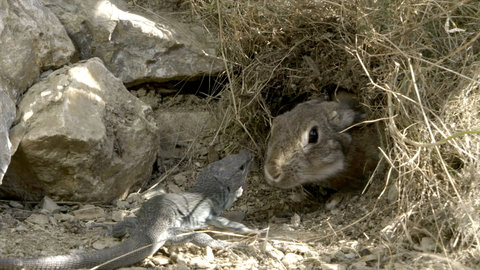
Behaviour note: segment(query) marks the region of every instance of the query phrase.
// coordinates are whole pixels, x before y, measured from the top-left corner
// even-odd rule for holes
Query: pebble
[[[82,220],[93,220],[101,218],[105,218],[106,215],[104,210],[102,208],[91,205],[85,205],[85,206],[77,210],[72,211],[72,213],[77,219]]]
[[[347,268],[347,266],[346,265],[338,264],[322,264],[321,267],[322,270],[346,270]]]
[[[105,249],[105,248],[113,246],[118,244],[118,241],[117,241],[113,239],[105,238],[107,239],[102,239],[94,242],[92,245],[93,248],[97,250]]]
[[[372,269],[372,268],[367,266],[366,262],[360,261],[358,262],[356,262],[350,265],[350,269],[355,270],[363,270]]]
[[[155,255],[155,256],[151,258],[151,259],[155,265],[161,266],[168,265],[170,260],[169,259],[167,256],[161,255]]]
[[[128,203],[135,204],[141,204],[144,200],[142,196],[142,194],[138,193],[133,193],[129,194],[126,200]]]
[[[295,266],[299,261],[303,260],[303,257],[297,254],[293,253],[288,253],[283,257],[282,262],[285,266],[290,267],[290,268]]]
[[[210,262],[214,261],[215,257],[213,253],[213,251],[211,247],[209,246],[208,245],[205,249],[206,253],[205,258],[208,262]]]
[[[130,207],[130,203],[126,201],[117,200],[116,202],[115,200],[115,204],[117,208],[122,209],[129,209]]]
[[[39,205],[42,210],[52,213],[57,210],[60,209],[60,205],[59,207],[52,199],[45,195],[39,204]]]
[[[353,259],[356,258],[356,254],[352,253],[347,253],[346,255],[345,253],[345,258],[349,259]]]
[[[179,186],[185,186],[186,182],[187,182],[188,178],[185,171],[181,173],[177,174],[173,176],[173,179],[176,185],[177,184]]]
[[[35,214],[31,214],[26,220],[27,222],[40,225],[47,225],[49,224],[49,220],[48,216],[42,214],[38,214],[34,213]]]
[[[122,210],[117,210],[113,211],[111,215],[112,215],[112,220],[116,222],[122,221],[127,214],[126,211]]]
[[[214,264],[209,263],[206,259],[201,256],[197,256],[195,257],[194,257],[190,260],[189,265],[193,266],[195,268],[205,269],[214,268],[217,266]]]
[[[301,221],[301,218],[296,212],[291,218],[290,222],[292,226],[297,227],[300,225]]]
[[[70,222],[74,220],[76,218],[73,215],[61,213],[55,213],[57,214],[53,214],[53,216],[57,221],[58,222],[68,221]]]
[[[281,261],[284,256],[285,256],[283,252],[279,250],[274,247],[269,243],[266,243],[265,250],[267,255],[280,261]]]
[[[13,208],[22,209],[25,207],[20,203],[16,201],[9,201],[9,206]]]
[[[431,251],[435,251],[436,247],[436,244],[434,240],[430,237],[423,237],[420,244],[421,250],[428,252]]]
[[[170,193],[181,193],[182,191],[175,183],[171,182],[167,184],[168,189]]]

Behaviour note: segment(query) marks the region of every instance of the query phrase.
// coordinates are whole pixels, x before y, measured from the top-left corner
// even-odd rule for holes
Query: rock
[[[169,108],[169,110],[158,110],[155,117],[158,125],[162,124],[162,130],[160,136],[160,145],[161,149],[159,153],[160,158],[164,159],[175,158],[179,158],[184,157],[185,153],[192,143],[198,140],[199,136],[208,136],[209,134],[213,134],[218,126],[215,116],[209,112],[205,110],[192,109],[186,112],[184,108]]]
[[[58,67],[68,63],[75,51],[74,47],[64,28],[60,23],[56,16],[38,0],[4,0],[0,2],[0,44],[0,75],[1,81],[7,84],[2,86],[11,87],[10,93],[15,100],[21,92],[27,89],[39,76],[42,70],[48,67]]]
[[[117,200],[116,202],[115,200],[115,204],[117,208],[122,209],[130,209],[131,207],[130,203],[126,201],[121,200]]]
[[[22,209],[25,207],[20,203],[16,201],[9,201],[9,206],[13,208]]]
[[[168,265],[169,263],[169,258],[167,256],[161,255],[156,255],[150,258],[150,260],[152,260],[155,265],[159,265],[161,266]]]
[[[210,246],[206,246],[205,249],[205,260],[210,263],[214,261],[215,260],[215,256],[214,256],[212,248]]]
[[[387,198],[390,203],[393,203],[397,201],[399,196],[399,192],[398,189],[395,184],[391,184],[389,188],[388,189]]]
[[[54,214],[53,217],[55,218],[57,222],[61,222],[66,221],[70,222],[74,221],[75,217],[73,215],[61,213],[56,213],[58,214]]]
[[[430,237],[422,237],[420,244],[420,249],[423,251],[427,252],[431,252],[435,251],[436,247],[436,243],[435,240]]]
[[[197,78],[206,75],[216,74],[224,70],[224,63],[214,55],[217,45],[207,39],[209,35],[205,32],[197,33],[191,30],[199,27],[185,26],[175,20],[166,18],[166,16],[151,16],[151,14],[141,14],[141,10],[129,10],[124,2],[119,0],[101,1],[96,0],[74,1],[52,0],[43,0],[44,4],[56,14],[64,25],[79,51],[82,59],[97,57],[101,58],[109,70],[125,83],[130,85],[148,81],[154,81],[161,82]]]
[[[49,220],[48,216],[42,214],[38,214],[34,213],[35,214],[31,214],[26,220],[26,222],[27,222],[40,225],[47,225],[49,224]]]
[[[376,268],[368,267],[366,263],[367,262],[361,261],[353,263],[350,265],[350,269],[355,270],[365,270],[374,269]]]
[[[297,254],[293,253],[288,253],[283,257],[282,262],[287,268],[292,268],[298,263],[303,260],[303,257]]]
[[[69,61],[75,50],[73,45],[65,30],[53,13],[36,0],[5,0],[0,2],[0,121],[0,185],[6,171],[12,155],[16,148],[8,138],[8,131],[15,117],[15,104],[18,98],[38,77],[43,69],[47,67],[57,67],[65,64]]]
[[[301,217],[296,213],[294,213],[294,214],[291,218],[290,222],[293,227],[298,227],[300,225],[301,221]]]
[[[45,210],[51,213],[52,213],[56,210],[61,208],[51,199],[47,196],[44,196],[41,202],[40,203],[40,208],[43,210]]]
[[[322,264],[321,267],[322,270],[346,270],[347,268],[347,266],[346,265],[338,264]]]
[[[107,202],[125,196],[134,184],[149,180],[158,149],[157,130],[150,108],[134,97],[126,90],[122,83],[109,72],[97,57],[56,71],[30,88],[19,104],[18,126],[26,127],[21,139],[18,149],[13,157],[4,182],[5,186],[0,186],[13,195],[27,199],[40,199],[45,195],[76,201],[100,201]]]
[[[267,242],[265,248],[266,254],[273,258],[274,258],[279,261],[284,257],[284,253],[281,251],[272,246],[271,244]]]
[[[137,192],[133,192],[135,193],[130,193],[127,198],[126,201],[130,203],[130,204],[139,205],[143,203],[144,201],[142,194],[141,194]]]
[[[100,250],[120,244],[118,243],[120,242],[114,239],[108,238],[104,238],[106,239],[102,239],[95,241],[92,245],[92,247],[97,250]]]
[[[72,211],[72,213],[77,219],[82,220],[93,220],[105,217],[106,216],[105,211],[101,208],[91,205],[86,205],[82,208],[77,210]]]
[[[126,211],[122,210],[116,210],[112,212],[112,220],[116,222],[119,222],[123,220],[127,215]]]
[[[12,123],[15,117],[15,104],[4,88],[0,86],[0,185],[2,182],[2,180],[9,165],[12,153],[12,145],[9,139],[9,130]]]
[[[191,258],[188,262],[188,264],[192,266],[196,269],[205,269],[214,268],[217,266],[214,264],[209,263],[206,259],[200,256],[198,256]]]

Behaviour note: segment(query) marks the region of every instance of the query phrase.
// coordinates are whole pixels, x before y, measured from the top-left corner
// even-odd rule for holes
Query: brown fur
[[[346,128],[361,121],[363,116],[355,100],[351,98],[346,98],[338,101],[311,100],[298,105],[292,110],[279,116],[274,119],[265,160],[264,169],[267,182],[274,186],[286,189],[308,183],[317,183],[323,186],[337,190],[358,188],[363,186],[369,172],[373,169],[377,162],[378,156],[376,149],[378,140],[371,127],[353,128],[341,133]],[[308,144],[309,132],[315,126],[318,134],[318,142]]]

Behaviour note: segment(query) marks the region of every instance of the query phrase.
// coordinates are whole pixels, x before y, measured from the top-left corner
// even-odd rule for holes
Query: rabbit
[[[334,101],[328,101],[317,99],[298,104],[294,109],[274,118],[265,158],[264,167],[265,180],[271,185],[283,189],[288,189],[308,183],[314,183],[326,188],[336,190],[354,190],[364,186],[367,174],[373,169],[377,162],[378,157],[377,148],[378,140],[376,135],[369,127],[363,128],[354,127],[347,129],[349,127],[360,122],[365,118],[365,114],[361,111],[357,100],[353,98],[345,98]]]

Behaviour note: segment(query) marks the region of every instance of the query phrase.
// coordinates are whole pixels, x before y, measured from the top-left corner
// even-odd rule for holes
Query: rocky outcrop
[[[87,59],[91,57],[98,57],[102,59],[108,69],[125,83],[130,85],[146,81],[153,81],[162,82],[170,80],[190,79],[221,72],[224,67],[222,61],[214,56],[216,45],[208,42],[205,33],[197,33],[186,27],[182,27],[180,23],[156,16],[147,16],[127,10],[124,3],[120,1],[95,0],[75,1],[51,0],[42,0],[61,20],[78,49],[82,59]]]
[[[151,109],[127,91],[120,80],[107,70],[100,59],[95,58],[57,70],[31,87],[27,92],[19,104],[18,124],[12,129],[12,139],[22,138],[7,173],[2,190],[26,199],[41,199],[45,194],[60,199],[86,201],[109,201],[123,196],[135,184],[149,179],[157,151],[157,128],[154,122]]]
[[[8,131],[15,115],[15,103],[17,99],[38,77],[43,70],[64,65],[69,61],[74,52],[74,47],[65,30],[55,15],[38,0],[2,0],[0,4],[0,128],[0,185],[2,182],[3,174],[10,161],[11,144],[8,137]]]
[[[0,185],[10,162],[12,147],[11,143],[9,139],[9,129],[15,117],[15,105],[6,90],[0,89]]]

